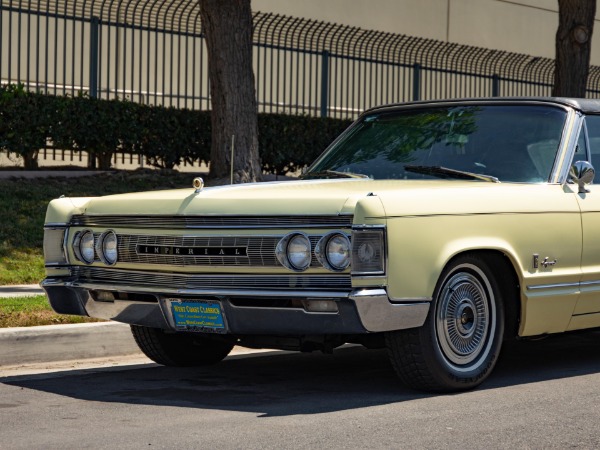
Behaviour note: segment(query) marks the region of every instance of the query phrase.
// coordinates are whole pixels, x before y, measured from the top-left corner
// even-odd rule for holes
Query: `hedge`
[[[0,85],[0,149],[22,156],[28,169],[37,168],[37,153],[49,143],[58,149],[89,152],[90,167],[109,169],[114,152],[125,152],[143,155],[150,165],[161,168],[171,168],[185,161],[190,163],[194,160],[210,163],[211,141],[210,112],[143,105],[124,100],[101,100],[82,95],[74,97],[45,95],[28,91],[19,85]],[[259,151],[265,173],[283,174],[300,169],[311,163],[335,137],[349,125],[350,121],[346,120],[277,114],[259,114]]]

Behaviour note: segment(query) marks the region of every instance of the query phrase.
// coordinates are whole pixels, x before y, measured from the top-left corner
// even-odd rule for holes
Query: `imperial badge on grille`
[[[152,245],[136,245],[136,253],[139,255],[170,255],[185,257],[187,256],[192,257],[211,256],[219,257],[247,257],[247,247],[241,247],[237,246],[233,247],[216,247],[212,246],[208,247],[195,247]]]

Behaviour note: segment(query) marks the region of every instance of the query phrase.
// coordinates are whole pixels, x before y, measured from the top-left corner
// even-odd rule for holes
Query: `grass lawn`
[[[80,316],[59,315],[53,312],[49,305],[45,294],[40,296],[7,298],[0,298],[0,328],[11,327],[23,327],[43,325],[78,323],[98,321],[99,320]]]

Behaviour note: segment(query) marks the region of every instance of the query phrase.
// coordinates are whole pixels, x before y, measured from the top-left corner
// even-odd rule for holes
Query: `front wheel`
[[[132,334],[138,346],[147,357],[159,364],[169,366],[199,366],[217,363],[226,357],[235,345],[227,341],[196,333],[170,333],[160,329],[135,325],[131,325]]]
[[[489,260],[473,255],[458,257],[444,270],[437,285],[426,323],[420,328],[390,332],[386,334],[386,342],[391,362],[400,379],[410,387],[421,390],[441,392],[450,392],[474,388],[489,376],[499,356],[504,332],[504,299],[498,279],[506,279],[506,266],[502,263],[491,265]]]

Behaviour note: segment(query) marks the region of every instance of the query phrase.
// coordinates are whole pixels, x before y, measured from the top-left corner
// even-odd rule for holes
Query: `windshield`
[[[484,106],[459,106],[374,113],[363,117],[353,126],[309,168],[303,178],[366,177],[374,179],[423,179],[442,178],[504,181],[509,182],[543,182],[548,181],[559,144],[567,114],[565,110],[551,106],[523,105],[488,105]]]

